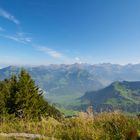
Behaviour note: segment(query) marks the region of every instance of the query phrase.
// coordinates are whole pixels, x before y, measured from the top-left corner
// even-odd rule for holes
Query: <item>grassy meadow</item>
[[[138,117],[135,117],[127,116],[119,112],[114,112],[110,113],[100,113],[93,116],[89,116],[88,114],[84,113],[79,113],[78,117],[68,118],[64,118],[60,120],[59,121],[49,117],[48,119],[42,118],[40,121],[26,120],[13,119],[9,120],[10,119],[1,120],[0,125],[0,133],[26,133],[39,134],[44,137],[35,139],[43,139],[45,140],[48,139],[53,139],[60,140],[58,139],[65,140],[135,140],[137,139],[140,132],[140,121]],[[10,138],[16,140],[20,139],[22,140],[22,138]],[[7,140],[5,139],[1,137],[2,140]]]

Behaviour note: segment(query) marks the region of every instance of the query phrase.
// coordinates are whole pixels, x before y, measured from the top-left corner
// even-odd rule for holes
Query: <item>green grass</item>
[[[49,100],[54,103],[58,104],[62,107],[67,109],[70,108],[74,107],[75,106],[80,106],[81,104],[80,100],[77,99],[81,97],[81,96],[80,92],[78,95],[62,95],[58,96],[52,95],[48,97],[48,101]]]
[[[106,104],[117,105],[118,103],[116,99],[117,98],[109,98],[106,102]]]
[[[58,110],[64,114],[66,116],[71,116],[79,114],[78,113],[78,111],[70,110],[63,108],[58,108]]]
[[[121,85],[118,84],[120,83],[116,83],[115,88],[118,92],[119,91],[120,94],[122,94],[120,95],[126,99],[125,103],[126,101],[126,105],[128,103],[133,103],[137,104],[140,103],[140,101],[134,100],[132,97],[132,91],[129,89],[127,89]]]

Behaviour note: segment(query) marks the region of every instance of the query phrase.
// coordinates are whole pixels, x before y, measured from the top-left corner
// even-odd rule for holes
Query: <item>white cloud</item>
[[[6,11],[0,8],[0,16],[9,20],[10,21],[11,21],[16,24],[19,25],[20,24],[19,20],[18,20],[12,15]]]
[[[17,37],[8,35],[4,35],[6,36],[2,36],[8,39],[13,40],[19,42],[21,42]]]
[[[0,31],[5,31],[5,29],[1,27],[0,26]]]
[[[38,46],[37,49],[38,50],[47,54],[54,58],[62,58],[63,56],[61,53],[47,47],[43,46]]]
[[[29,43],[33,40],[29,37],[24,37],[26,36],[15,34],[17,35],[4,35],[0,34],[0,36],[14,41],[25,44]]]
[[[30,43],[32,41],[31,37],[29,37],[23,32],[18,32],[16,35],[19,39],[27,43]]]
[[[27,36],[24,32],[21,32],[21,28],[19,24],[20,24],[19,20],[17,19],[11,14],[4,10],[5,9],[0,8],[0,17],[2,17],[9,20],[10,21],[16,24],[19,28],[18,29],[18,33],[17,33],[13,35],[0,34],[0,36],[14,41],[25,44],[29,43],[33,40],[31,38]],[[1,27],[0,28],[0,31],[4,31],[6,30]],[[20,32],[19,30],[20,28]]]
[[[79,57],[75,57],[75,61],[79,63],[82,63],[81,59]]]

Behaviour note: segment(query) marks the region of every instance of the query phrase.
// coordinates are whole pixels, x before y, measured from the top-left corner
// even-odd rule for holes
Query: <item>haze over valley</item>
[[[90,91],[95,91],[95,92],[104,88],[115,82],[119,82],[128,81],[128,83],[134,82],[134,87],[135,85],[135,81],[139,81],[140,81],[140,64],[130,64],[126,65],[110,64],[110,63],[94,65],[86,64],[82,64],[74,63],[76,64],[66,65],[67,64],[55,65],[42,66],[34,67],[25,67],[25,68],[29,73],[35,81],[38,86],[44,91],[44,95],[51,103],[55,103],[57,106],[66,108],[67,109],[81,110],[81,109],[85,110],[87,106],[91,105],[91,101],[81,100],[79,98],[87,97],[87,92],[91,92],[91,96],[92,96],[92,92]],[[22,68],[23,67],[14,66],[10,66],[0,70],[0,79],[2,80],[6,78],[8,78],[14,74],[19,74],[19,73]],[[116,98],[116,102],[119,102],[119,95],[115,97],[115,94],[113,90],[108,92],[104,91],[100,96],[100,98],[94,100],[94,97],[93,100],[93,105],[99,99],[99,103],[97,111],[101,110],[101,104],[106,104],[107,100],[106,102],[101,102],[100,99],[105,99],[103,98],[107,97],[110,99],[114,97],[108,97],[110,94],[114,94],[115,98]],[[124,88],[124,91],[119,91],[118,89],[118,93],[125,92],[121,94],[129,94],[128,95],[132,93],[133,95],[133,90],[128,93],[127,93],[127,89],[125,90]],[[140,86],[140,82],[136,82],[136,86],[138,87]],[[139,91],[137,94],[137,99],[139,102]],[[133,104],[134,99],[129,101],[129,102]],[[122,100],[119,105],[122,105],[124,101]],[[127,110],[124,106],[123,110]],[[104,108],[105,111],[108,108]],[[85,107],[83,107],[84,105],[85,103]],[[128,108],[130,107],[125,106]],[[138,89],[135,90],[139,90],[139,88]]]

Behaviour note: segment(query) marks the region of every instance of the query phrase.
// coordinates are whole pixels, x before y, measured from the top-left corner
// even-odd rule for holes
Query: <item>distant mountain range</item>
[[[108,63],[95,65],[85,64],[79,64],[75,63],[77,64],[65,65],[66,64],[58,65],[39,66],[35,67],[24,67],[30,74],[35,81],[45,92],[44,92],[46,97],[53,102],[62,105],[67,106],[65,105],[70,106],[74,104],[78,104],[76,99],[79,98],[84,95],[85,92],[90,91],[96,91],[105,87],[116,81],[140,81],[140,64],[136,64],[134,65],[130,64],[126,65],[122,65],[112,64]],[[7,78],[8,78],[13,74],[17,74],[21,71],[21,67],[15,66],[11,66],[4,68],[0,69],[0,80]],[[79,100],[78,103],[79,105]]]
[[[86,91],[91,90],[95,90],[99,89],[103,86],[94,75],[90,73],[80,65],[74,64],[76,65],[52,65],[48,66],[30,67],[25,67],[25,68],[30,74],[35,81],[37,85],[43,89],[46,93],[46,97],[48,98],[49,97],[53,100],[52,96],[55,97],[57,97],[54,102],[60,97],[57,96],[61,96],[60,98],[68,95],[78,97],[83,95]],[[0,70],[0,78],[1,80],[7,78],[8,78],[13,74],[17,74],[20,72],[21,68],[21,67],[10,66]]]
[[[94,109],[99,112],[102,111],[107,111],[118,110],[118,109],[123,111],[130,112],[140,112],[140,83],[139,81],[135,82],[130,82],[124,81],[122,82],[115,82],[105,88],[102,89],[97,91],[86,92],[85,95],[80,98],[83,101],[88,101],[89,103],[87,106],[90,104],[93,105]]]

